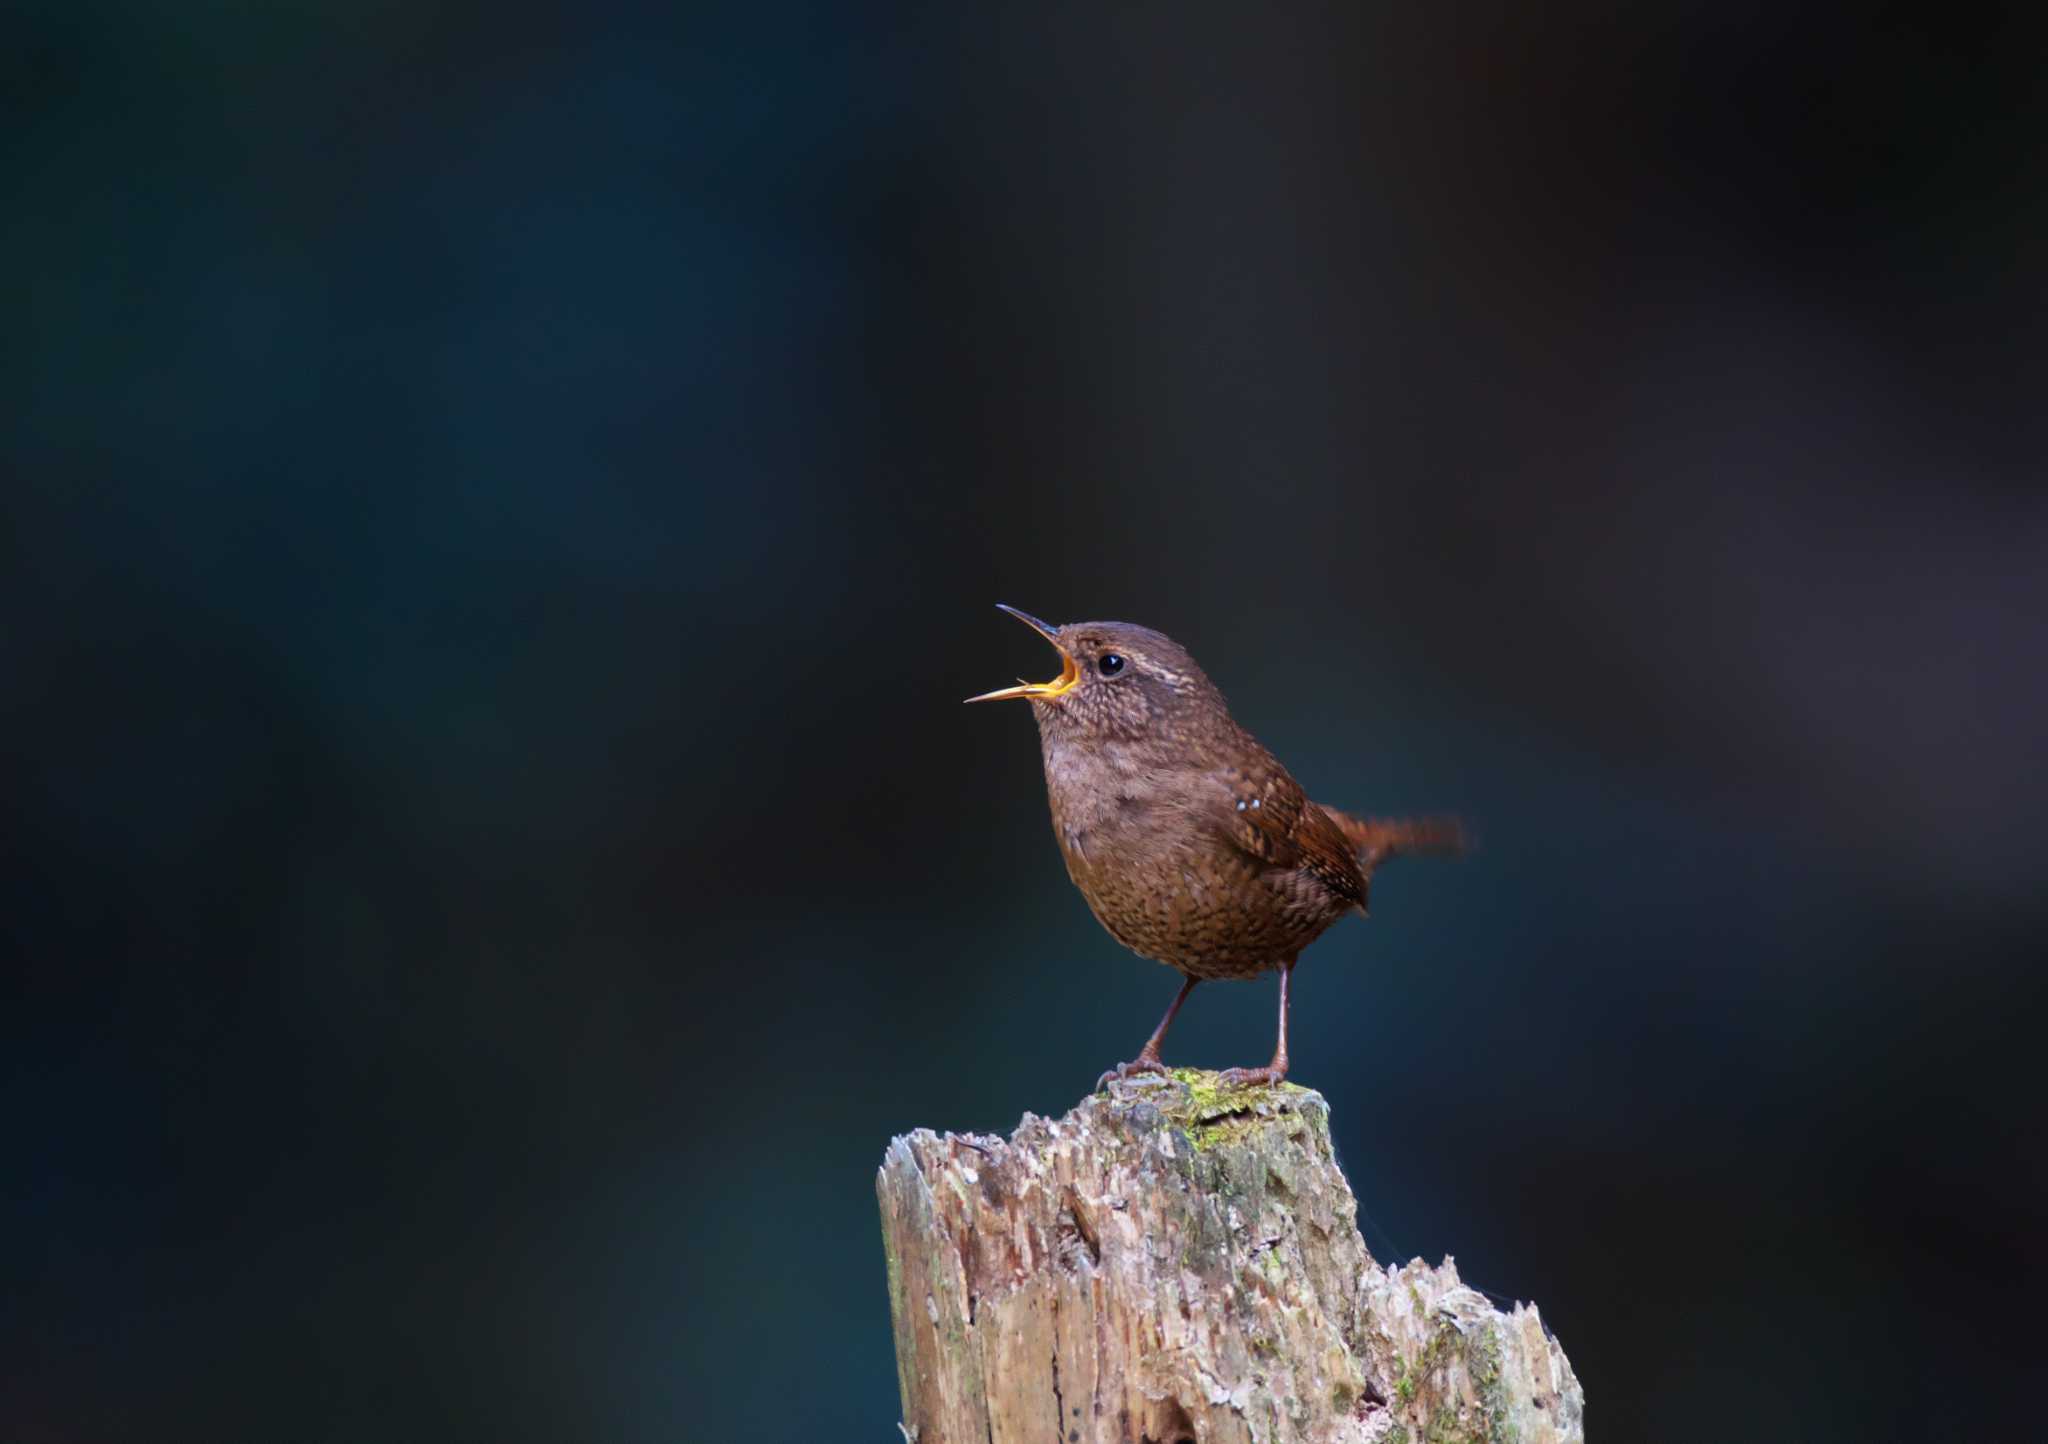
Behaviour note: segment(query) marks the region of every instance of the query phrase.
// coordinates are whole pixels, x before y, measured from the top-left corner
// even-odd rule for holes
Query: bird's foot
[[[1119,1064],[1104,1073],[1097,1082],[1096,1091],[1103,1091],[1113,1080],[1126,1079],[1137,1075],[1152,1073],[1164,1074],[1168,1070],[1157,1054],[1141,1053],[1137,1059]]]
[[[1284,1081],[1288,1070],[1284,1063],[1276,1063],[1261,1067],[1234,1067],[1223,1070],[1219,1076],[1228,1085],[1237,1087],[1274,1085]]]

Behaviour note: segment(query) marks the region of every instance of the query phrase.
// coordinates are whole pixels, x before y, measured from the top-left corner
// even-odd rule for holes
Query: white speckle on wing
[[[1239,799],[1236,804],[1236,810],[1242,812],[1246,810],[1247,804],[1245,800]]]
[[[1254,809],[1260,808],[1261,804],[1261,799],[1255,798],[1250,801],[1250,807]]]

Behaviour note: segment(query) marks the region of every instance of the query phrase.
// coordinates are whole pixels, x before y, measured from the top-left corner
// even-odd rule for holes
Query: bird
[[[1160,1048],[1181,1006],[1200,982],[1280,973],[1277,1040],[1270,1064],[1222,1071],[1232,1085],[1277,1084],[1287,1076],[1290,981],[1300,953],[1343,915],[1366,912],[1370,882],[1378,864],[1400,854],[1463,852],[1465,832],[1455,817],[1366,818],[1314,802],[1277,758],[1232,718],[1226,699],[1185,648],[1157,630],[1127,622],[1095,621],[1055,626],[1000,602],[997,607],[1042,635],[1060,654],[1061,672],[1049,682],[1019,684],[964,699],[969,703],[1027,699],[1037,723],[1053,830],[1070,878],[1102,925],[1124,947],[1179,970],[1185,981],[1136,1058],[1109,1069],[1098,1082],[1166,1071]]]

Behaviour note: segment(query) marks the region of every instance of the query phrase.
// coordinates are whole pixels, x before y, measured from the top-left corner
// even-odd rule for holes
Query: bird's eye
[[[1125,664],[1125,660],[1121,655],[1113,653],[1105,653],[1098,661],[1098,671],[1105,676],[1114,676],[1122,670]]]

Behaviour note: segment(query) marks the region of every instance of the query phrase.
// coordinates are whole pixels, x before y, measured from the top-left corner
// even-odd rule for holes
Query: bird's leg
[[[1236,1085],[1277,1084],[1285,1078],[1289,1065],[1287,1042],[1290,984],[1295,959],[1288,959],[1280,967],[1280,994],[1276,1050],[1270,1064],[1262,1068],[1233,1068],[1224,1070],[1222,1076],[1226,1082]]]
[[[1160,1048],[1166,1034],[1180,1007],[1200,979],[1190,976],[1186,980],[1136,1059],[1118,1065],[1104,1074],[1098,1081],[1098,1089],[1105,1087],[1114,1078],[1127,1078],[1134,1074],[1166,1071],[1160,1056]]]

